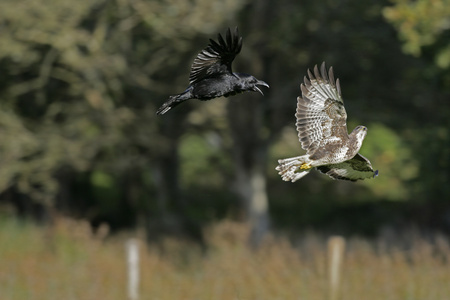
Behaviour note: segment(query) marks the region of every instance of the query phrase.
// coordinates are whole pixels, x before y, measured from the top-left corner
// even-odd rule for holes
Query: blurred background
[[[55,226],[60,218],[82,221],[94,234],[104,229],[113,237],[124,231],[139,231],[147,242],[158,245],[168,236],[208,249],[208,229],[230,222],[249,229],[242,241],[258,247],[268,235],[295,235],[309,229],[321,235],[359,236],[371,239],[387,233],[401,236],[403,231],[413,228],[421,233],[450,233],[450,104],[450,4],[449,0],[335,1],[147,0],[33,0],[1,0],[0,6],[0,218],[5,225],[27,220],[28,228]],[[275,170],[278,159],[303,154],[295,129],[296,97],[300,95],[300,84],[308,69],[324,61],[334,68],[335,76],[339,78],[348,116],[349,132],[358,124],[367,126],[369,130],[361,151],[380,172],[377,178],[356,183],[337,181],[315,172],[295,183],[283,182]],[[243,38],[243,47],[233,66],[235,72],[249,73],[269,84],[264,97],[254,92],[206,102],[191,100],[162,116],[156,116],[155,111],[169,96],[181,92],[187,87],[192,61],[211,39],[237,25]]]

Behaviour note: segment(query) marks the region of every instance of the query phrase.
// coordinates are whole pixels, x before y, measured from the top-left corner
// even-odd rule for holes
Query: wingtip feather
[[[315,78],[317,79],[321,78],[317,64],[316,66],[315,64],[314,68],[313,72],[314,71]]]
[[[336,88],[338,92],[339,96],[342,96],[340,84],[340,82],[339,77],[336,81]]]
[[[334,75],[333,67],[331,66],[329,69],[328,75],[330,80],[330,83],[335,87],[336,87],[336,83]]]
[[[325,62],[322,62],[320,72],[321,70],[321,75],[324,80],[329,81],[328,78],[327,69],[326,71],[326,66]]]
[[[310,69],[308,67],[307,72],[307,74],[309,78],[309,80],[314,80],[315,78]]]

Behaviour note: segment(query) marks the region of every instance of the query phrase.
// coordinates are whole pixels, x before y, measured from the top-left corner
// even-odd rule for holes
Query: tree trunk
[[[268,230],[269,226],[268,199],[266,188],[266,182],[265,169],[267,157],[267,145],[261,137],[262,119],[262,108],[258,104],[260,95],[254,95],[246,93],[229,102],[228,113],[228,117],[231,133],[234,141],[233,152],[233,156],[236,173],[234,188],[241,199],[244,217],[251,227],[251,234],[248,240],[252,246],[258,246],[264,236]]]
[[[173,113],[167,117],[164,121],[161,132],[169,141],[164,150],[159,156],[158,160],[153,167],[153,177],[157,187],[156,200],[156,207],[155,211],[148,211],[146,218],[146,228],[147,238],[149,242],[156,241],[165,236],[174,236],[180,238],[186,238],[199,244],[203,247],[205,246],[201,225],[198,221],[187,215],[188,202],[187,204],[180,185],[179,170],[180,163],[178,154],[179,142],[183,129],[178,121],[182,118],[176,118],[177,113]]]

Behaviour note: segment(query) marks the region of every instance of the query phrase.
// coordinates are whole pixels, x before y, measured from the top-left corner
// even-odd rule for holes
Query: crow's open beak
[[[256,91],[260,93],[264,96],[263,92],[261,90],[258,86],[259,85],[264,86],[268,88],[269,88],[269,85],[265,82],[260,80],[259,79],[255,85],[254,84],[253,91],[257,92]]]

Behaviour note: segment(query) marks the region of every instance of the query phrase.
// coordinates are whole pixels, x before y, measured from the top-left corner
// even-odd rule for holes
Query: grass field
[[[315,233],[306,233],[293,244],[283,237],[269,237],[258,251],[252,251],[245,246],[247,231],[246,226],[228,221],[224,221],[207,229],[208,252],[204,255],[199,248],[187,242],[168,239],[159,246],[150,247],[140,241],[140,270],[139,299],[300,299],[329,299],[328,267],[326,239]],[[127,299],[125,243],[130,234],[106,238],[106,230],[94,236],[86,223],[61,219],[51,230],[4,219],[0,224],[0,299],[8,300],[33,299],[79,299],[83,300],[112,299]],[[437,235],[426,241],[410,233],[391,241],[381,238],[371,241],[356,238],[348,239],[344,258],[339,299],[351,300],[412,299],[450,300],[450,249],[447,238]]]

